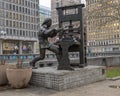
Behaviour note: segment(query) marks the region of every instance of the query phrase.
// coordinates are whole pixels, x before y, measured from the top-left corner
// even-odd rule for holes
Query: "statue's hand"
[[[57,30],[57,32],[60,32],[64,30],[63,28],[59,28],[55,30]]]

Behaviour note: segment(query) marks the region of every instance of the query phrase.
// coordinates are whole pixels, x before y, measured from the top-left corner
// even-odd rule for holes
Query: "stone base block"
[[[45,67],[37,69],[33,69],[33,72],[32,77],[30,81],[30,84],[33,85],[43,87],[49,88],[61,91],[62,90],[68,89],[69,88],[73,88],[75,87],[84,85],[95,82],[102,80],[106,79],[105,78],[105,67],[97,66],[88,66],[84,68],[75,68],[75,70],[74,71],[58,70],[57,71],[57,67]]]

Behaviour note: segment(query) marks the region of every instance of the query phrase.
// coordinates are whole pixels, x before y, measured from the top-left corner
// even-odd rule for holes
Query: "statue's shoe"
[[[39,67],[35,67],[33,63],[34,62],[31,62],[29,63],[32,68],[33,69],[37,69]]]
[[[38,69],[38,67],[32,67],[32,69]]]

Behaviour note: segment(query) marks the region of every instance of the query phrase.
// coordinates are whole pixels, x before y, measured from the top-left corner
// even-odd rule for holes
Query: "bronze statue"
[[[30,63],[30,64],[34,69],[35,67],[35,63],[40,60],[43,60],[45,57],[45,53],[46,49],[47,49],[55,53],[58,61],[58,70],[74,70],[71,66],[72,64],[76,65],[81,68],[84,68],[82,67],[87,66],[86,49],[86,39],[85,32],[83,30],[82,11],[82,7],[84,7],[84,4],[80,4],[76,5],[62,7],[59,7],[57,8],[59,21],[59,29],[50,28],[52,24],[52,20],[49,18],[46,19],[42,24],[40,29],[38,33],[39,44],[40,48],[40,55],[39,57],[35,57]],[[69,57],[69,52],[79,52],[79,63],[71,63]],[[50,43],[48,40],[49,37],[52,38],[56,36],[59,31],[59,40],[55,43]],[[75,14],[68,14],[64,12],[68,12],[65,10],[70,10],[73,9],[75,10]],[[63,29],[64,25],[63,24],[67,22],[67,25],[68,23],[67,29]],[[77,26],[78,27],[74,26],[74,22],[76,22],[77,20]],[[57,45],[57,46],[55,45],[56,43]],[[63,14],[64,13],[66,14]]]
[[[40,50],[39,48],[40,54],[40,56],[39,57],[35,57],[30,63],[30,64],[34,69],[35,67],[35,63],[40,60],[43,60],[45,57],[45,53],[46,49],[47,49],[55,53],[56,53],[57,59],[59,59],[59,49],[56,45],[55,47],[55,44],[51,43],[48,41],[48,37],[52,37],[51,38],[56,36],[59,31],[60,30],[53,29],[55,28],[51,29],[50,28],[52,24],[52,22],[51,18],[46,18],[48,19],[45,19],[41,26],[41,27],[38,33],[39,46]]]
[[[52,22],[51,18],[49,18],[45,19],[45,20],[42,24],[40,29],[38,33],[39,46],[40,50],[39,48],[40,54],[40,56],[39,57],[35,57],[31,62],[30,60],[30,65],[34,68],[36,68],[35,65],[36,62],[40,60],[43,60],[45,57],[45,53],[46,49],[47,49],[55,53],[57,58],[58,63],[59,65],[58,66],[58,70],[63,70],[61,69],[68,70],[74,70],[68,65],[64,68],[62,68],[63,64],[61,63],[63,63],[62,58],[62,51],[61,46],[57,45],[57,47],[55,44],[59,43],[60,40],[59,40],[55,43],[51,43],[48,41],[48,37],[52,38],[56,36],[58,32],[63,31],[61,28],[59,29],[50,28],[52,24]]]

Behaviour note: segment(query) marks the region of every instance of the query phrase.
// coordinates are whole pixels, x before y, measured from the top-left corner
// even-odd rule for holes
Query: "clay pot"
[[[7,77],[6,74],[6,70],[7,66],[5,65],[0,65],[0,85],[4,85],[8,83]]]
[[[9,82],[8,81],[6,74],[6,69],[9,68],[15,68],[15,65],[10,65],[6,64],[4,65],[0,65],[0,85],[5,85]]]
[[[6,71],[8,80],[10,85],[14,88],[23,88],[27,86],[30,80],[32,73],[32,68],[23,68],[19,69],[15,68],[7,68]]]

